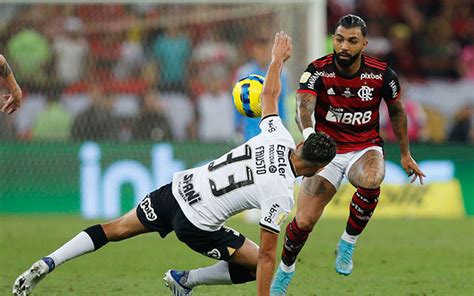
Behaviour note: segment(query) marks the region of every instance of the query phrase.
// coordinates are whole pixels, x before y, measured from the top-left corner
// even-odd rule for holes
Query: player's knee
[[[119,219],[103,224],[102,226],[107,237],[110,241],[119,241],[128,238],[133,235],[132,234],[132,230],[129,226],[125,221],[124,219],[119,218]]]
[[[362,187],[370,189],[374,189],[379,188],[384,178],[384,173],[382,172],[375,171],[373,172],[366,172],[364,177],[363,184],[361,184],[361,188]]]
[[[315,225],[318,221],[324,210],[324,209],[328,202],[322,199],[320,199],[318,203],[312,203],[302,207],[299,205],[296,215],[296,221],[300,229],[306,231],[312,231]]]
[[[296,220],[299,229],[300,229],[304,231],[312,231],[318,219],[315,216],[311,215],[306,215],[297,213]]]

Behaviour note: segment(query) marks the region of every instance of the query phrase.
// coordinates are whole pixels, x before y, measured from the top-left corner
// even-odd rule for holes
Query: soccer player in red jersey
[[[287,226],[281,263],[272,284],[272,295],[285,295],[288,286],[294,274],[296,258],[325,208],[337,191],[344,175],[356,189],[349,207],[349,215],[346,227],[336,249],[336,272],[348,276],[352,270],[352,257],[356,241],[369,221],[377,205],[381,185],[385,172],[384,158],[382,149],[383,141],[379,134],[379,106],[383,99],[387,104],[393,128],[399,143],[401,154],[401,164],[409,176],[413,175],[412,183],[418,178],[422,185],[425,176],[411,155],[407,135],[407,117],[400,99],[400,86],[396,73],[385,63],[362,53],[368,42],[366,38],[367,31],[365,21],[356,15],[345,15],[337,23],[333,37],[334,52],[310,63],[300,79],[300,85],[297,95],[297,114],[296,119],[304,138],[317,131],[325,132],[337,142],[337,154],[333,161],[315,176],[308,178],[304,178],[299,192],[296,216]],[[312,122],[313,111],[315,116],[316,124]]]

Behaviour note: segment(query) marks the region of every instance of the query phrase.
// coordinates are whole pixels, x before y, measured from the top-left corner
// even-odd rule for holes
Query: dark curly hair
[[[317,132],[310,135],[304,142],[302,152],[302,158],[307,161],[322,163],[328,163],[335,157],[336,153],[336,144],[334,140],[326,134],[322,132]]]
[[[367,34],[367,27],[365,21],[360,17],[356,15],[348,14],[343,16],[342,16],[337,23],[335,27],[334,31],[340,26],[344,27],[345,28],[350,28],[359,27],[364,38]]]

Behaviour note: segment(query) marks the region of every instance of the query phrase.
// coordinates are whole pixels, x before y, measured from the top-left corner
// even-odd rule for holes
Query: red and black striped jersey
[[[396,73],[385,63],[366,55],[362,55],[361,66],[357,73],[349,77],[342,75],[336,68],[333,53],[311,62],[301,76],[298,93],[308,93],[317,96],[315,111],[315,130],[325,132],[336,141],[338,154],[359,150],[376,145],[383,146],[383,141],[379,134],[379,108],[382,98],[390,105],[400,97],[400,85]]]

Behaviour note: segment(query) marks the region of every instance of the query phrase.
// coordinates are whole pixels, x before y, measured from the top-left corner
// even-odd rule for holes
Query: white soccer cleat
[[[23,296],[30,295],[35,286],[46,276],[49,271],[49,266],[42,260],[38,260],[40,261],[35,262],[32,266],[17,278],[13,286],[12,293],[16,296]]]
[[[165,282],[165,286],[168,287],[171,291],[173,296],[191,296],[193,291],[192,292],[192,288],[188,288],[183,285],[183,282],[186,280],[187,276],[187,272],[183,271],[172,270],[168,270],[165,274],[163,281]]]

